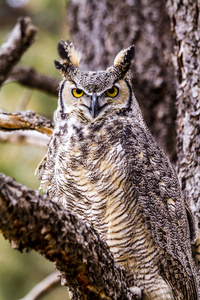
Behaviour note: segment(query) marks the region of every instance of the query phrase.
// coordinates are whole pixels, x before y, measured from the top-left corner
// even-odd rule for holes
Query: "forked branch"
[[[20,18],[12,31],[5,42],[3,44],[0,49],[0,87],[7,78],[9,74],[9,73],[13,67],[20,59],[23,54],[33,42],[37,29],[32,23],[30,17],[25,17],[27,18]]]

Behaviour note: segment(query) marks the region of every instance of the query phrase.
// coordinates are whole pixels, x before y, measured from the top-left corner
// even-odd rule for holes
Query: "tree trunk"
[[[177,81],[177,101],[178,115],[177,120],[178,160],[177,169],[183,191],[199,218],[200,194],[200,114],[199,51],[200,47],[199,10],[200,3],[196,0],[168,0],[168,13],[164,0],[128,0],[120,1],[102,0],[80,1],[70,0],[68,12],[72,35],[75,45],[85,54],[81,66],[86,69],[102,69],[112,65],[114,56],[122,49],[134,43],[136,47],[136,59],[132,74],[136,96],[142,109],[146,121],[159,144],[164,148],[174,163],[176,159],[175,141],[176,137],[175,125],[176,111],[175,107],[176,89],[176,81],[173,71],[175,66]],[[127,287],[125,271],[116,264],[106,244],[99,239],[98,233],[78,219],[72,213],[62,210],[46,196],[40,196],[34,191],[29,190],[7,177],[0,175],[0,227],[5,237],[12,241],[12,246],[20,250],[24,248],[34,249],[54,261],[71,288],[76,290],[74,297],[81,299],[99,299],[103,297],[107,299],[130,299],[132,295]],[[1,121],[6,124],[1,125],[2,130],[10,130],[27,128],[51,134],[53,124],[30,112],[17,114],[1,113]],[[12,69],[19,59],[30,43],[22,51],[18,51],[20,56],[14,57],[11,64],[6,64],[2,70],[2,82],[11,74],[15,74],[16,69]],[[173,61],[174,67],[171,63],[171,54],[173,50],[173,39],[170,32],[170,21],[167,14],[170,15],[172,28],[176,41]],[[37,74],[31,71],[31,76],[37,79],[34,84],[40,87]],[[20,78],[19,83],[28,84],[24,78]],[[7,54],[6,48],[2,48],[2,57]],[[45,86],[49,84],[48,78],[41,77],[45,82]],[[51,92],[55,93],[57,82]],[[35,29],[30,32],[35,33]]]
[[[199,0],[187,0],[183,1],[173,0],[168,0],[167,5],[164,0],[153,1],[149,0],[121,1],[104,0],[100,1],[94,0],[90,1],[84,0],[80,2],[69,0],[68,17],[74,44],[84,53],[82,65],[83,69],[105,69],[113,63],[113,59],[117,52],[131,44],[136,44],[136,56],[132,74],[132,78],[136,97],[140,105],[146,122],[157,141],[167,153],[172,162],[176,162],[176,143],[178,152],[177,170],[183,192],[192,207],[193,211],[199,212],[200,206],[200,110],[199,91],[200,83],[199,79],[200,67],[199,61],[200,51]],[[176,113],[176,94],[177,100],[177,130],[175,125]],[[169,15],[171,19],[171,27],[174,39],[170,29]],[[177,72],[174,77],[174,68]],[[175,131],[177,132],[177,144],[176,137]],[[199,220],[200,214],[197,212]]]
[[[172,28],[176,41],[174,60],[173,60],[176,71],[177,85],[177,106],[178,110],[177,121],[177,137],[178,155],[177,170],[183,192],[188,201],[200,220],[200,215],[199,211],[200,207],[200,82],[199,78],[200,74],[200,21],[199,13],[200,3],[198,0],[188,0],[186,1],[170,0],[168,2],[168,8],[171,19]]]
[[[141,0],[126,0],[122,1],[102,0],[103,1],[93,0],[89,1],[85,0],[80,1],[70,0],[68,7],[68,18],[73,41],[77,48],[81,50],[83,54],[82,67],[87,70],[90,69],[97,70],[106,68],[113,64],[113,60],[118,51],[135,43],[136,48],[135,63],[132,72],[133,83],[136,97],[141,107],[145,119],[149,127],[157,141],[170,157],[171,161],[175,162],[176,158],[176,152],[175,119],[176,115],[175,102],[175,83],[173,66],[170,60],[170,56],[173,49],[173,41],[170,30],[170,20],[167,13],[164,0],[151,1]]]

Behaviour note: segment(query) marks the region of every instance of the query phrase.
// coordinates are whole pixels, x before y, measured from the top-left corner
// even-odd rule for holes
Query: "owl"
[[[141,291],[141,299],[174,300],[199,299],[197,275],[196,266],[193,259],[191,245],[196,240],[196,234],[194,218],[188,206],[181,193],[177,177],[167,157],[157,144],[151,134],[144,121],[139,107],[134,95],[132,83],[129,77],[128,73],[133,61],[135,51],[133,46],[119,52],[115,58],[113,65],[106,70],[85,72],[79,69],[80,55],[70,42],[59,41],[58,50],[61,60],[55,61],[55,65],[64,78],[60,85],[58,106],[54,115],[55,127],[47,153],[38,167],[37,172],[41,181],[41,187],[65,207],[74,212],[88,223],[92,224],[109,246],[117,262],[126,269],[130,288],[134,292]]]

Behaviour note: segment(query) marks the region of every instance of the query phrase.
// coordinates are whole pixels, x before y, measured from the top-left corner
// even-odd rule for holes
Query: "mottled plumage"
[[[134,54],[134,46],[120,52],[115,58],[114,65],[105,71],[97,72],[82,72],[78,67],[78,58],[72,44],[61,41],[58,48],[62,60],[54,63],[64,77],[60,87],[58,106],[55,116],[55,129],[46,155],[39,166],[37,171],[41,180],[41,187],[47,190],[51,197],[55,197],[65,206],[93,225],[99,232],[102,238],[106,240],[118,263],[127,269],[130,287],[136,286],[142,290],[142,299],[199,299],[196,269],[192,256],[191,245],[195,240],[196,236],[194,220],[189,208],[182,196],[176,175],[168,159],[153,138],[145,124],[133,92],[132,86],[127,74],[132,62]]]

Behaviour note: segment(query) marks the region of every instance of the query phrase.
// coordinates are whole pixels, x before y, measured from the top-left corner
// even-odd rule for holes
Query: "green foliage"
[[[28,50],[22,58],[19,64],[28,67],[32,67],[40,73],[59,78],[61,78],[54,66],[53,60],[58,58],[57,49],[57,43],[61,38],[68,39],[68,29],[65,24],[66,12],[66,1],[62,0],[55,1],[53,0],[31,0],[27,5],[20,10],[20,15],[31,16],[33,22],[39,29],[35,42]],[[20,253],[12,249],[7,241],[0,234],[0,300],[16,300],[25,296],[25,294],[46,276],[55,270],[54,265],[48,262],[37,253]],[[34,171],[47,150],[40,147],[16,144],[0,143],[0,171],[33,189],[38,189],[39,183],[37,176],[34,176]],[[14,112],[20,110],[33,110],[37,113],[46,117],[52,119],[54,111],[57,105],[57,98],[35,90],[28,89],[16,83],[11,82],[4,85],[0,92],[0,109],[4,111]],[[6,36],[12,29],[16,22],[18,10],[6,7],[5,3],[0,0],[1,14],[7,15],[8,10],[7,21],[0,21],[0,42],[2,43]],[[41,299],[45,300],[62,299],[67,299],[67,292],[65,287],[60,287]]]

